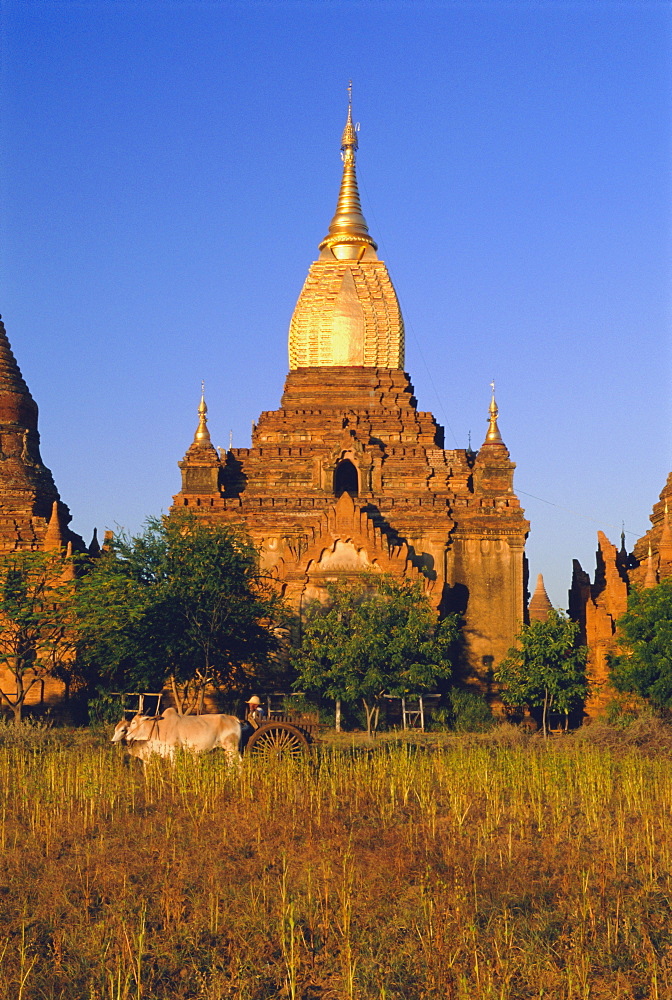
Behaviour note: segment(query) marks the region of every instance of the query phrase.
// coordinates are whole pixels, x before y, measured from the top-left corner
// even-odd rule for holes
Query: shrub
[[[50,719],[33,719],[26,716],[20,724],[15,723],[13,719],[0,715],[0,747],[12,747],[24,749],[35,749],[46,748],[54,743],[54,735],[52,731],[52,723]]]
[[[582,727],[574,736],[579,742],[614,751],[628,752],[639,750],[647,756],[672,755],[672,726],[660,718],[652,714],[644,714],[637,718],[633,718],[626,724],[611,725],[607,722],[598,720]]]
[[[487,732],[496,724],[486,700],[478,693],[457,688],[453,688],[450,693],[450,697],[452,712],[452,727],[458,732]]]
[[[651,717],[656,714],[649,704],[642,698],[634,694],[617,694],[606,706],[606,720],[608,724],[620,728],[626,728],[634,721],[643,717]]]
[[[100,692],[94,697],[89,699],[88,704],[88,712],[89,722],[94,725],[98,724],[115,723],[122,717],[123,712],[120,698],[104,692]]]
[[[489,737],[497,746],[505,748],[510,748],[519,747],[530,743],[530,733],[520,725],[505,721],[494,725],[489,733]]]

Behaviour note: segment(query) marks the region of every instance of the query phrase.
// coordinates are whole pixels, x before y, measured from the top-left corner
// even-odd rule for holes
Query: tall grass
[[[339,998],[453,998],[463,1000],[662,998],[672,996],[672,780],[668,761],[566,742],[540,749],[461,745],[429,754],[410,747],[384,748],[367,756],[326,751],[315,761],[266,766],[250,758],[238,772],[217,755],[141,765],[110,748],[0,746],[0,997],[25,1000],[247,1000]]]

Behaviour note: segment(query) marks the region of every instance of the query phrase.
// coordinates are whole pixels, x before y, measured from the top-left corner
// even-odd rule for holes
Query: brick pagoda
[[[0,318],[0,554],[21,550],[33,550],[66,547],[69,543],[76,549],[84,548],[82,539],[68,528],[71,517],[68,507],[61,501],[50,470],[43,464],[40,453],[38,425],[38,408],[23,378],[10,346],[4,326]]]
[[[68,528],[71,516],[67,506],[61,501],[50,470],[43,464],[40,452],[38,425],[38,408],[23,378],[10,346],[4,326],[0,319],[0,557],[19,551],[49,551],[62,554],[64,561],[64,579],[73,573],[72,563],[67,557],[73,552],[85,549],[82,539]],[[55,705],[61,702],[66,692],[66,685],[59,678],[48,676],[30,689],[25,705],[47,704]],[[17,682],[5,665],[0,667],[0,690],[13,699]],[[3,706],[7,699],[0,699]]]
[[[362,214],[355,172],[356,134],[350,109],[342,140],[343,176],[335,215],[301,292],[289,328],[289,370],[279,409],[263,412],[253,430],[251,448],[235,448],[218,455],[209,438],[205,401],[202,397],[195,439],[180,464],[183,488],[174,499],[174,510],[188,510],[213,522],[243,525],[258,548],[263,569],[272,574],[291,605],[298,611],[311,600],[324,599],[326,582],[374,570],[422,580],[438,612],[461,611],[466,622],[464,664],[467,676],[488,690],[493,669],[512,643],[525,614],[524,544],[529,527],[513,489],[513,464],[498,429],[494,387],[484,443],[479,451],[444,448],[444,433],[431,414],[418,409],[412,384],[404,369],[404,327],[396,293]]]

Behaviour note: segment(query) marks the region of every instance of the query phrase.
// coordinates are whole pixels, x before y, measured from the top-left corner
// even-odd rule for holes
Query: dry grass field
[[[239,771],[229,769],[220,755],[143,765],[100,741],[55,736],[0,744],[0,996],[9,1000],[271,1000],[459,998],[463,1000],[667,998],[672,997],[672,778],[669,753],[603,746],[570,737],[502,747],[492,737],[415,746],[381,741],[368,753],[351,747],[323,749],[316,761],[263,767],[247,759]]]

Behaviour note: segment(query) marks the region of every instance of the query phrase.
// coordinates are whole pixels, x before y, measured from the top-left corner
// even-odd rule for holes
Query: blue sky
[[[43,456],[74,516],[72,526],[89,540],[94,526],[139,529],[145,517],[167,509],[180,482],[177,464],[193,437],[201,379],[205,379],[213,443],[248,446],[252,420],[278,406],[287,367],[287,329],[296,298],[333,213],[340,176],[339,141],[352,77],[355,117],[361,124],[358,170],[365,215],[399,294],[407,328],[407,363],[420,405],[445,425],[447,448],[483,442],[491,378],[496,380],[502,433],[517,467],[515,485],[532,525],[528,546],[531,577],[543,571],[553,603],[565,607],[573,557],[592,572],[598,527],[617,541],[624,520],[629,548],[649,527],[649,514],[670,470],[670,139],[672,16],[667,2],[413,2],[342,0],[301,2],[1,0],[0,5],[0,308],[17,358],[39,407]]]

